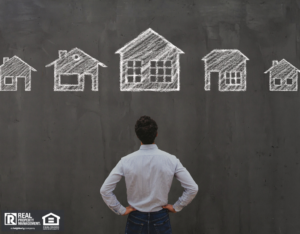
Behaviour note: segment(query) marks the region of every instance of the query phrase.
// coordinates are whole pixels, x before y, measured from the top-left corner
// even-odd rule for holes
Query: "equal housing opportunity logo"
[[[50,213],[42,217],[43,221],[43,230],[59,230],[59,222],[60,218],[59,216],[52,213]]]
[[[42,230],[53,231],[62,230],[63,226],[63,213],[60,211],[22,211],[1,211],[1,219],[4,221],[0,223],[2,224],[2,231],[29,231],[27,230],[34,231],[44,231]]]

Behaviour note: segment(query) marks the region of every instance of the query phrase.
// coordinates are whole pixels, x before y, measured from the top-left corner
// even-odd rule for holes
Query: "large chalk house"
[[[163,37],[151,29],[149,28],[116,52],[116,53],[120,54],[120,91],[159,91],[159,92],[176,91],[180,91],[180,63],[179,58],[184,52],[175,46]]]

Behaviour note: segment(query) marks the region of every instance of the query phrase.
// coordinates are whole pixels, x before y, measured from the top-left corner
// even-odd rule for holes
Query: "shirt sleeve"
[[[178,212],[181,211],[183,207],[187,206],[194,198],[198,192],[198,186],[195,182],[190,174],[187,170],[181,163],[179,159],[177,159],[177,165],[175,171],[175,177],[181,184],[181,185],[184,189],[184,191],[181,197],[174,203],[173,207],[177,213]]]
[[[115,213],[119,215],[123,215],[125,213],[126,209],[125,207],[120,204],[120,203],[113,192],[116,187],[116,184],[121,180],[122,176],[124,176],[122,165],[122,160],[120,160],[113,170],[111,172],[104,182],[100,190],[100,194],[101,194],[104,201],[111,210]]]

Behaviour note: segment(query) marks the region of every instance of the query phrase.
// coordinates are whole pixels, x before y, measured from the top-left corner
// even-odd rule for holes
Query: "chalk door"
[[[211,85],[210,90],[213,91],[218,91],[219,89],[219,72],[211,72],[210,75],[210,79]]]

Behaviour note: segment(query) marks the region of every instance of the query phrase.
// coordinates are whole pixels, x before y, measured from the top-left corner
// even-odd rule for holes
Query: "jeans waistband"
[[[134,222],[135,220],[139,220],[145,222],[154,222],[160,220],[169,216],[169,212],[167,209],[163,209],[155,212],[142,212],[137,210],[129,213],[128,219]]]
[[[166,209],[163,209],[158,211],[152,212],[144,212],[136,210],[137,211],[130,212],[133,213],[137,213],[148,214],[149,213],[154,214],[167,213],[170,211]]]

